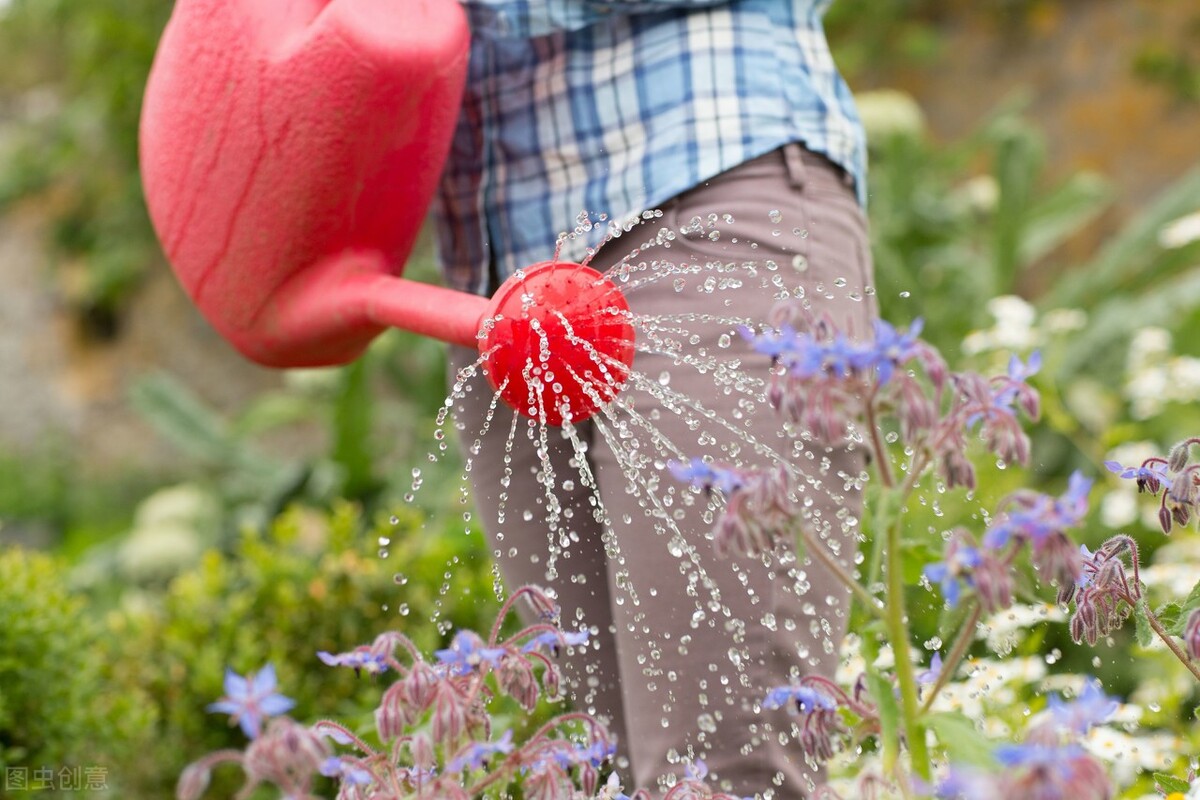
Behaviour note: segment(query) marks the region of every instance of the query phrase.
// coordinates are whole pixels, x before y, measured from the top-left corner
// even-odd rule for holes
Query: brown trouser
[[[849,593],[820,566],[797,554],[789,539],[770,558],[716,557],[710,539],[713,505],[674,479],[662,464],[707,453],[723,463],[765,464],[764,446],[818,479],[819,490],[801,485],[801,500],[842,562],[852,562],[860,503],[861,453],[790,438],[776,414],[711,365],[701,370],[695,361],[740,359],[740,372],[757,381],[768,378],[769,359],[751,351],[736,331],[734,320],[765,321],[783,286],[862,334],[874,313],[870,256],[863,215],[842,173],[825,160],[793,144],[731,170],[662,205],[662,216],[605,245],[591,264],[603,272],[664,228],[676,233],[669,247],[649,246],[631,262],[662,262],[633,272],[626,295],[635,314],[655,318],[659,333],[640,334],[634,370],[651,383],[695,404],[664,403],[635,384],[621,394],[622,407],[577,426],[576,445],[552,428],[545,439],[501,404],[486,426],[493,394],[479,375],[457,401],[455,415],[481,520],[509,588],[533,582],[556,591],[565,628],[590,627],[591,644],[565,660],[576,706],[608,718],[635,787],[656,788],[661,778],[682,777],[685,762],[702,758],[717,781],[739,795],[803,798],[815,774],[794,742],[780,742],[797,717],[758,708],[767,690],[808,672],[832,676],[848,615]],[[457,347],[450,355],[454,371],[472,362],[476,354]],[[709,409],[750,436],[732,433],[703,410]],[[717,215],[718,238],[707,228],[710,214]],[[695,320],[700,313],[722,318],[721,322]],[[553,471],[553,496],[542,484]],[[587,447],[582,467],[574,449]]]

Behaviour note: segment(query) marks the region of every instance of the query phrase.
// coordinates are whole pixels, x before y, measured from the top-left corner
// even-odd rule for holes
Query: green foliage
[[[124,683],[118,692],[109,690],[107,669],[99,656],[108,645],[104,623],[86,614],[83,598],[71,594],[66,587],[66,567],[62,560],[17,549],[0,550],[0,676],[0,774],[8,767],[95,766],[111,770],[137,756],[137,743],[145,738],[157,715],[136,683]]]
[[[263,535],[247,531],[232,553],[209,552],[197,568],[179,576],[162,596],[132,596],[110,621],[117,633],[105,660],[114,664],[112,680],[142,687],[161,719],[149,747],[153,769],[125,769],[144,796],[165,796],[185,764],[208,750],[243,745],[241,732],[202,710],[220,695],[226,666],[244,674],[272,662],[288,695],[297,700],[297,719],[337,715],[369,734],[374,725],[369,710],[377,703],[379,687],[347,670],[331,670],[316,659],[316,651],[340,652],[368,642],[387,629],[400,629],[426,651],[443,645],[450,628],[482,626],[497,607],[479,537],[428,531],[415,514],[396,521],[381,520],[364,533],[355,507],[343,504],[329,514],[294,508],[281,515]],[[380,539],[391,539],[387,560],[380,557]]]
[[[949,146],[936,144],[919,131],[904,131],[873,137],[870,205],[877,283],[884,316],[897,322],[919,316],[926,320],[925,337],[945,352],[953,353],[969,331],[986,326],[985,303],[996,295],[1028,293],[1032,269],[1106,208],[1111,195],[1103,179],[1083,172],[1048,190],[1042,187],[1043,146],[1040,134],[1013,109],[1003,107],[974,134]],[[979,163],[989,164],[988,172],[966,178]]]
[[[82,288],[73,300],[86,317],[111,317],[146,268],[158,260],[158,248],[146,216],[137,173],[137,129],[143,88],[160,32],[172,6],[165,0],[103,0],[81,3],[70,0],[14,0],[4,12],[0,35],[0,52],[5,52],[6,74],[0,81],[0,92],[35,98],[49,111],[28,114],[8,152],[0,155],[0,207],[19,198],[40,195],[49,201],[59,260],[77,261],[83,268]]]
[[[341,652],[371,641],[387,629],[401,630],[427,652],[445,645],[451,629],[488,626],[498,607],[480,534],[451,533],[429,525],[410,510],[370,523],[352,504],[340,503],[330,513],[292,506],[261,533],[247,530],[228,553],[210,549],[198,564],[158,591],[125,587],[117,604],[93,601],[121,586],[75,589],[73,576],[63,561],[18,550],[0,551],[0,728],[0,765],[95,764],[106,766],[109,786],[124,796],[168,797],[183,766],[208,750],[244,744],[241,732],[203,710],[221,695],[226,666],[243,673],[274,663],[287,694],[297,699],[297,719],[336,715],[371,737],[379,686],[372,680],[322,665],[316,651]],[[217,773],[216,784],[231,796],[236,776]]]

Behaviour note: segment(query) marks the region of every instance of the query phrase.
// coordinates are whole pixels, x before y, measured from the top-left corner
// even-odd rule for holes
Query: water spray
[[[280,6],[248,0],[179,0],[164,32],[146,90],[140,130],[140,166],[151,219],[174,273],[207,320],[244,355],[263,365],[282,367],[322,366],[350,362],[390,326],[480,350],[483,371],[504,400],[519,411],[553,425],[582,420],[618,394],[632,365],[634,333],[625,297],[609,279],[582,265],[552,261],[521,269],[490,299],[402,278],[431,201],[455,128],[466,74],[469,34],[463,10],[452,0],[309,0]]]

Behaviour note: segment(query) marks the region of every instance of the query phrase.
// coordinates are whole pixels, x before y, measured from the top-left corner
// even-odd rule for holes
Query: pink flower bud
[[[205,763],[194,763],[187,766],[180,776],[176,790],[176,800],[196,800],[201,797],[208,786],[210,781],[210,769]]]
[[[1195,661],[1200,661],[1200,609],[1192,611],[1185,626],[1184,641],[1189,658]]]

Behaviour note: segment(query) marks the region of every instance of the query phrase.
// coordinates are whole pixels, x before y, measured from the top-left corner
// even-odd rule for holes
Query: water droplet
[[[779,223],[782,219],[782,215],[780,211],[776,209],[773,209],[768,212],[768,217],[772,223]]]

